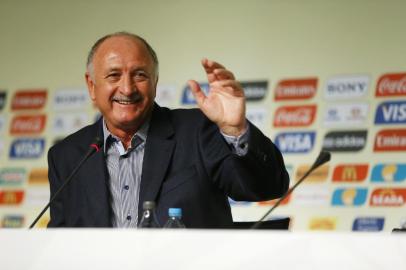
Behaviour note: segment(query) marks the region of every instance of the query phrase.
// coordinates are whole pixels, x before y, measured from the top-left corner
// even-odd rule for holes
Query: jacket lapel
[[[156,201],[157,196],[164,178],[174,150],[175,142],[172,137],[174,133],[170,120],[166,112],[162,108],[155,104],[154,110],[152,116],[146,142],[143,163],[138,211],[138,216],[142,217],[142,205],[144,201]]]

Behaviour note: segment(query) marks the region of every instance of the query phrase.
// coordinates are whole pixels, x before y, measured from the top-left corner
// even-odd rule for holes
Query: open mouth
[[[113,98],[112,101],[117,103],[121,105],[128,105],[135,104],[141,101],[143,99],[139,96],[133,98],[127,99],[129,98]]]

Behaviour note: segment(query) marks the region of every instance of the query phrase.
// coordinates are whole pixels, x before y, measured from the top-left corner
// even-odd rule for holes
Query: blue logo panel
[[[39,158],[43,153],[45,145],[45,140],[43,139],[30,139],[26,138],[28,139],[18,139],[14,140],[11,146],[10,151],[10,158],[16,159],[33,158]]]
[[[332,199],[332,205],[335,206],[359,206],[364,204],[367,198],[367,193],[368,193],[366,188],[339,188],[334,191]]]
[[[371,182],[384,182],[388,183],[393,182],[400,182],[405,181],[406,177],[406,164],[377,164],[373,169],[371,175]]]
[[[193,95],[189,86],[190,85],[186,85],[183,90],[182,99],[182,104],[185,105],[192,105],[196,104],[196,101]],[[204,93],[207,95],[209,91],[209,84],[207,83],[200,83],[200,86]]]
[[[279,133],[275,138],[275,143],[279,150],[283,153],[306,153],[310,152],[313,148],[315,140],[316,132],[287,132],[285,133]]]
[[[384,102],[379,105],[376,110],[375,119],[375,124],[406,124],[406,101],[395,101],[391,102]]]
[[[384,218],[380,217],[359,217],[361,218],[356,218],[353,223],[352,230],[353,231],[382,231],[384,226]]]

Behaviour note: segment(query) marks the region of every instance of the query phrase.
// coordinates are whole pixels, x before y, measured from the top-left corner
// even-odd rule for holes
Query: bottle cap
[[[172,217],[182,217],[182,209],[180,208],[169,208],[168,213],[169,216]]]
[[[155,207],[156,206],[154,201],[144,201],[143,206],[143,210],[153,210]]]

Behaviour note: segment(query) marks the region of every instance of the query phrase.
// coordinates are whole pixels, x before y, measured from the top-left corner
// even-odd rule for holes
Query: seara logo
[[[337,165],[334,170],[333,175],[332,181],[334,182],[349,183],[357,183],[361,182],[365,180],[367,176],[369,164],[343,164],[341,165]]]
[[[4,108],[6,101],[6,92],[4,91],[0,91],[0,111]]]
[[[374,150],[375,152],[386,151],[406,151],[406,129],[386,129],[378,132],[375,138]]]
[[[326,109],[324,117],[324,126],[329,127],[334,127],[338,125],[345,126],[357,126],[365,124],[368,117],[368,104],[364,103],[353,103],[351,104],[337,104],[329,105]]]
[[[38,134],[44,131],[46,120],[46,115],[20,115],[14,117],[10,125],[10,135],[14,135]]]
[[[375,95],[378,97],[395,96],[406,96],[406,73],[392,73],[390,74],[385,74],[380,77],[377,83]]]
[[[367,198],[367,194],[368,192],[366,188],[339,188],[334,191],[332,199],[332,205],[335,206],[359,206],[364,204]]]
[[[389,163],[387,164],[377,164],[373,169],[371,175],[371,182],[376,182],[380,183],[385,182],[389,183],[396,182],[402,182],[406,180],[406,164],[394,164]]]
[[[350,99],[357,98],[365,96],[368,90],[369,82],[369,77],[364,75],[358,75],[354,76],[350,75],[348,76],[340,76],[334,77],[328,80],[326,86],[325,93],[325,97],[327,100],[346,99]]]
[[[16,92],[12,100],[11,109],[15,110],[40,109],[44,107],[46,102],[47,96],[47,90],[45,89],[32,89],[28,90],[20,90]]]
[[[196,101],[193,95],[189,86],[190,85],[186,85],[183,90],[182,99],[182,104],[185,105],[195,105],[196,103]],[[204,93],[207,95],[209,91],[209,84],[205,83],[199,83],[200,86]]]
[[[0,190],[0,206],[11,205],[18,205],[22,203],[24,196],[24,191],[22,190]]]
[[[327,133],[324,139],[323,144],[323,148],[325,151],[338,152],[353,152],[362,150],[366,144],[367,136],[367,130],[355,131],[334,131]]]
[[[352,228],[352,231],[366,231],[373,232],[382,231],[384,226],[384,218],[382,217],[359,217],[354,220]]]
[[[20,215],[7,215],[5,216],[4,216],[1,222],[1,227],[4,228],[22,228],[24,224],[24,216]]]
[[[321,166],[312,172],[307,178],[305,182],[306,183],[319,183],[324,182],[327,180],[329,169],[329,165],[327,164],[322,166]],[[296,172],[296,181],[299,181],[309,169],[310,169],[311,165],[303,165],[299,166]]]
[[[306,153],[310,152],[313,148],[315,140],[316,132],[287,132],[285,133],[280,133],[275,137],[275,143],[279,150],[283,153]]]
[[[328,231],[335,230],[336,228],[337,222],[337,218],[335,217],[314,217],[316,218],[312,218],[309,223],[309,230],[319,230]]]
[[[301,127],[308,126],[312,124],[315,118],[317,106],[315,105],[303,105],[301,106],[283,106],[278,108],[275,113],[274,121],[273,125],[276,127]]]
[[[378,188],[373,191],[371,196],[370,199],[370,205],[373,206],[397,207],[403,206],[405,202],[406,198],[406,188]]]
[[[268,90],[268,81],[253,81],[249,82],[245,81],[246,82],[240,82],[241,85],[244,91],[245,96],[247,101],[259,101],[263,99],[265,97]]]
[[[275,94],[274,98],[276,101],[285,100],[301,100],[310,99],[314,97],[316,93],[317,89],[318,79],[316,78],[305,78],[301,79],[288,79],[279,81],[278,85],[275,89]]]
[[[0,186],[18,186],[22,185],[25,180],[26,176],[26,172],[24,168],[4,168],[0,170]]]
[[[10,150],[10,158],[14,159],[33,158],[37,158],[41,156],[44,150],[45,144],[45,140],[43,139],[32,139],[27,138],[23,139],[17,139],[13,141]]]
[[[375,119],[375,124],[406,124],[406,101],[395,101],[391,102],[384,102],[379,105],[376,110]]]

